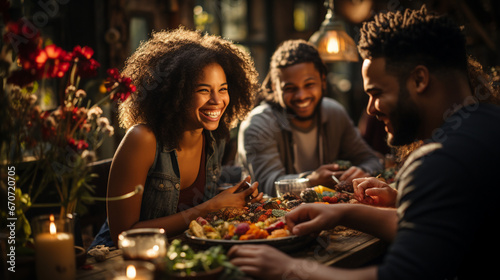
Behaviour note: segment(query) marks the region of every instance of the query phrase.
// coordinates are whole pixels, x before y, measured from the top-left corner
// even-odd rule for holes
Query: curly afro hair
[[[327,76],[327,68],[322,60],[316,47],[307,41],[300,39],[296,40],[289,40],[282,42],[278,48],[275,51],[271,58],[269,70],[268,74],[263,82],[263,84],[260,92],[261,98],[276,105],[281,103],[281,97],[275,94],[272,89],[272,85],[278,78],[280,69],[302,63],[313,63],[320,74],[320,76]]]
[[[438,71],[457,70],[463,73],[467,74],[467,57],[465,45],[465,37],[460,27],[447,17],[429,13],[424,4],[420,10],[414,10],[406,9],[403,14],[401,11],[395,12],[382,13],[375,16],[374,20],[364,23],[361,32],[358,49],[363,59],[370,59],[382,57],[386,59],[387,71],[401,78],[405,78],[416,65],[424,65],[431,71]]]
[[[200,79],[201,71],[207,65],[215,62],[221,65],[226,75],[229,91],[230,101],[221,120],[218,128],[213,132],[214,136],[218,141],[228,136],[230,128],[239,120],[243,119],[250,110],[253,104],[253,95],[258,87],[257,75],[252,58],[231,42],[216,36],[204,34],[181,27],[175,30],[154,32],[149,40],[142,42],[138,49],[127,60],[122,73],[130,77],[138,89],[128,99],[119,106],[119,115],[120,125],[127,129],[135,124],[142,123],[149,125],[160,143],[165,146],[172,149],[177,148],[184,128],[189,103],[193,95],[196,81]]]

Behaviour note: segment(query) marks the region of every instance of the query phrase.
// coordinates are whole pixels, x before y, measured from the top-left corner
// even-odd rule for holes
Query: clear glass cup
[[[274,182],[277,194],[278,198],[288,192],[293,194],[300,195],[300,193],[304,190],[309,187],[309,179],[305,178],[297,178],[293,179],[284,179]]]
[[[161,257],[165,257],[168,243],[164,229],[160,228],[141,228],[137,229],[133,229],[122,232],[118,237],[118,246],[122,251],[124,260],[152,260]]]

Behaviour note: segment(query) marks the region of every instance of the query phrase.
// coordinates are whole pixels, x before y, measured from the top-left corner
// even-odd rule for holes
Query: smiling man
[[[499,251],[498,233],[494,229],[500,213],[498,198],[500,194],[498,176],[500,153],[500,107],[485,102],[484,90],[473,90],[469,79],[465,39],[460,28],[447,17],[434,15],[423,7],[419,10],[380,14],[362,26],[359,47],[360,53],[364,60],[362,70],[365,91],[369,97],[367,112],[383,121],[389,135],[388,140],[390,145],[405,145],[421,139],[425,143],[410,155],[398,173],[396,184],[398,191],[396,208],[380,208],[359,204],[303,204],[286,216],[287,225],[294,235],[304,235],[341,225],[367,232],[384,240],[391,244],[381,264],[350,270],[323,266],[309,260],[294,259],[268,246],[233,246],[229,252],[232,262],[248,274],[264,279],[274,279],[285,274],[291,279],[487,279],[497,274],[498,259],[491,254]],[[383,183],[373,178],[355,179],[354,184],[368,183],[379,186]],[[493,91],[489,96],[497,96]]]
[[[265,80],[262,92],[265,99],[240,126],[238,144],[238,161],[250,171],[265,193],[275,196],[274,181],[286,178],[308,177],[311,185],[334,185],[332,174],[337,174],[340,180],[351,180],[355,178],[364,177],[383,168],[377,157],[361,137],[343,107],[335,100],[325,97],[327,69],[315,47],[303,40],[290,40],[282,43],[272,56],[269,73]],[[348,160],[354,165],[342,174],[335,173],[340,169],[335,160]]]

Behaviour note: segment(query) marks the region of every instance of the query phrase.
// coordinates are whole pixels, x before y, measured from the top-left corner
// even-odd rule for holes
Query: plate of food
[[[272,198],[262,202],[249,204],[243,208],[226,208],[210,213],[205,217],[200,217],[190,222],[189,228],[185,233],[187,241],[191,243],[203,246],[210,246],[221,245],[226,248],[230,247],[237,244],[266,244],[287,252],[300,248],[312,240],[312,238],[307,236],[300,236],[292,235],[286,224],[285,215],[293,209],[303,203],[353,203],[352,193],[347,192],[348,185],[342,186],[336,189],[330,189],[323,186],[317,186],[303,190],[299,195],[292,193],[287,193],[277,198]]]
[[[227,248],[237,244],[267,244],[275,247],[283,251],[290,251],[296,249],[311,239],[309,237],[292,235],[287,226],[284,215],[302,202],[298,196],[290,197],[273,198],[261,203],[253,203],[244,208],[226,208],[209,214],[205,217],[200,217],[190,222],[189,229],[185,233],[188,241],[195,244],[208,246],[221,245]]]
[[[194,244],[208,247],[220,245],[227,249],[228,248],[234,245],[251,244],[255,245],[260,244],[266,244],[274,247],[284,252],[291,252],[297,250],[301,248],[312,240],[312,238],[308,236],[300,236],[292,235],[284,237],[280,237],[271,239],[260,239],[238,240],[212,239],[198,237],[191,235],[189,231],[186,231],[186,236],[190,242]]]

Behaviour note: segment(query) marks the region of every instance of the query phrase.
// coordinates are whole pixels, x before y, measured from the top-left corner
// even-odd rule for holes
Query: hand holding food
[[[322,230],[332,228],[338,224],[339,216],[336,211],[325,211],[324,205],[310,203],[308,204],[304,204],[289,213],[286,217],[286,222],[292,234],[297,235],[301,235],[314,234],[318,233]]]
[[[350,182],[354,179],[359,178],[370,176],[371,175],[360,168],[355,166],[352,166],[349,168],[344,172],[342,174],[338,180]]]
[[[372,205],[376,206],[387,207],[395,207],[397,196],[397,191],[387,184],[382,179],[372,177],[368,178],[361,178],[353,180],[354,197],[359,201],[363,203]]]
[[[263,197],[263,193],[258,193],[258,182],[254,182],[249,188],[248,183],[250,180],[250,176],[236,185],[230,188],[223,191],[217,195],[210,201],[212,205],[210,208],[213,209],[219,209],[231,207],[240,208],[245,206],[249,202],[257,202],[261,201]]]

